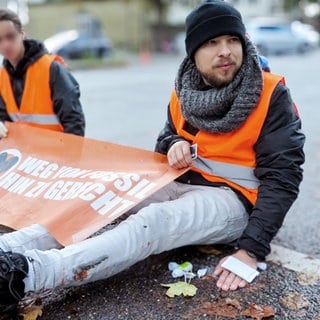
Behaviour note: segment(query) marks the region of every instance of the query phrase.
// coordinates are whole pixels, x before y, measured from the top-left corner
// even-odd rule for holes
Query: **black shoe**
[[[17,253],[9,252],[3,252],[0,248],[0,314],[10,312],[15,312],[17,306],[19,302],[24,296],[24,284],[23,279],[27,276],[28,272],[28,263],[26,257],[21,254]]]

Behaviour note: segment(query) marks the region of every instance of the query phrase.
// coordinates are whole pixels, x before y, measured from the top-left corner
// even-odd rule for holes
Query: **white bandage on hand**
[[[8,132],[8,130],[5,125],[1,120],[0,123],[0,138],[6,137]]]
[[[222,263],[221,267],[233,273],[241,278],[245,280],[249,283],[253,281],[253,280],[259,273],[257,270],[249,266],[238,259],[232,256],[230,256]]]

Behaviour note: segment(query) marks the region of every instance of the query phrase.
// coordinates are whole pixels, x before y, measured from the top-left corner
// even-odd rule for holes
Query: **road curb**
[[[293,271],[311,274],[320,278],[320,259],[313,258],[312,256],[305,254],[289,249],[276,245],[271,245],[271,251],[270,255],[268,255],[266,260],[280,265],[288,269]]]

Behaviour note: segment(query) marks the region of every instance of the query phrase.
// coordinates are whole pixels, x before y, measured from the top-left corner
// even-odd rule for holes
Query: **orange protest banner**
[[[157,153],[136,148],[114,144],[57,132],[36,128],[22,124],[5,123],[10,131],[7,137],[0,140],[0,224],[17,229],[36,223],[41,224],[47,228],[50,232],[61,244],[66,245],[83,240],[111,222],[150,195],[182,174],[187,170],[178,171],[169,167],[165,156]]]

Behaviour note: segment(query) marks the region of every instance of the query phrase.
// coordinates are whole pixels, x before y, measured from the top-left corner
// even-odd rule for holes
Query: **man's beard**
[[[237,70],[233,72],[229,74],[230,75],[226,78],[220,77],[215,75],[215,74],[204,72],[199,71],[205,83],[213,87],[219,88],[227,86],[232,81],[239,70]]]

